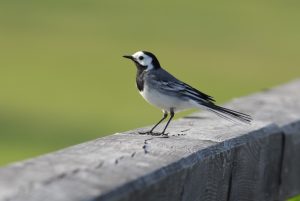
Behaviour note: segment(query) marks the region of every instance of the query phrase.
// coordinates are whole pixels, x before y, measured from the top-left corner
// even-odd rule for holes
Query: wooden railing
[[[169,138],[163,138],[138,134],[139,129],[113,135],[84,143],[29,160],[16,163],[0,168],[0,201],[121,201],[225,201],[267,201],[284,200],[300,193],[300,79],[285,85],[248,96],[234,100],[225,106],[253,115],[254,120],[251,126],[241,125],[226,121],[206,112],[202,112],[174,121],[169,128]]]

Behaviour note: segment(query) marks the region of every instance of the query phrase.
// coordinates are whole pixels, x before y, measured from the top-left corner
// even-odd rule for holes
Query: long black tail
[[[205,105],[206,109],[214,113],[220,117],[221,117],[228,120],[238,120],[244,123],[250,124],[251,120],[252,122],[252,117],[250,115],[239,112],[229,109],[213,104],[208,104],[210,105]]]

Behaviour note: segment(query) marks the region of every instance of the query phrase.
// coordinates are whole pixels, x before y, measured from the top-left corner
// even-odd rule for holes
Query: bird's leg
[[[168,114],[168,112],[166,111],[164,111],[163,117],[150,131],[144,132],[139,132],[139,134],[154,134],[153,131],[161,122],[167,118]]]
[[[175,114],[173,108],[171,108],[170,113],[170,117],[164,129],[161,134],[162,135],[168,135],[166,134],[165,133],[165,132],[169,124],[173,118]]]

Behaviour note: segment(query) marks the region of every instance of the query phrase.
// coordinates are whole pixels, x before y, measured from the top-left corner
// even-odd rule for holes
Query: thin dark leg
[[[151,134],[156,127],[164,120],[167,118],[168,114],[167,112],[164,112],[163,118],[149,131],[147,132],[138,132],[141,134],[146,134],[150,133]]]
[[[164,112],[163,118],[148,132],[152,133],[155,128],[164,120],[167,118],[168,114],[167,112]]]
[[[166,130],[168,126],[175,114],[172,108],[170,112],[170,117],[162,133],[160,134],[164,135]]]

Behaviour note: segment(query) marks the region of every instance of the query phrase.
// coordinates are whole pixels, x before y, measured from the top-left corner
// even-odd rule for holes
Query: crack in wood
[[[147,138],[149,139],[144,140],[144,144],[142,148],[143,148],[145,154],[146,154],[150,153],[149,148],[149,141],[153,140],[155,138],[153,137],[151,138]]]
[[[228,187],[226,200],[229,201],[230,201],[231,197],[231,191],[233,176],[233,171],[234,165],[233,165],[230,171],[229,182]]]
[[[120,160],[124,159],[125,156],[121,156],[115,160],[115,165],[117,165],[118,164]]]
[[[133,158],[136,154],[136,152],[134,152],[131,154],[131,158]]]
[[[281,135],[282,139],[281,140],[281,153],[279,163],[279,172],[280,174],[278,176],[278,183],[280,190],[281,188],[282,183],[283,177],[282,179],[283,174],[282,174],[284,162],[284,158],[285,148],[286,139],[285,139],[286,137],[284,132],[282,132]],[[280,192],[279,192],[280,194],[282,193]]]

